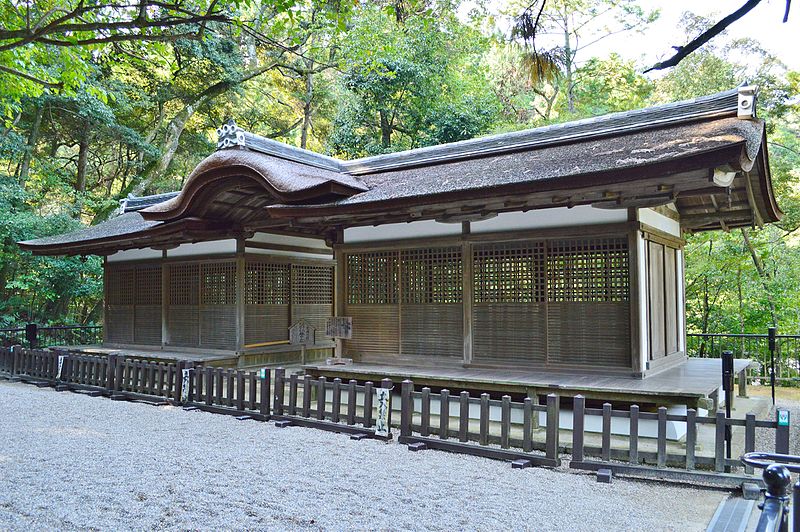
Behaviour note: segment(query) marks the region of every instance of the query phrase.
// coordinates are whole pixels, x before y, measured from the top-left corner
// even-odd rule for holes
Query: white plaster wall
[[[643,223],[677,237],[681,237],[680,223],[654,211],[654,210],[647,208],[641,208],[638,212],[639,220]]]
[[[256,232],[253,237],[247,240],[264,243],[280,244],[289,245],[309,247],[324,247],[330,249],[326,246],[324,238],[310,238],[268,233],[260,232]]]
[[[471,233],[480,233],[524,229],[532,229],[586,225],[594,225],[623,222],[627,221],[627,209],[598,209],[585,205],[571,208],[563,207],[533,210],[526,212],[515,212],[501,213],[496,217],[488,220],[471,223]]]
[[[686,352],[686,317],[685,294],[685,273],[684,254],[683,250],[677,250],[676,253],[678,277],[678,314],[677,318],[678,322],[678,347],[680,351]]]
[[[119,251],[107,257],[108,262],[119,262],[140,260],[153,259],[160,259],[162,256],[162,251],[149,248],[142,249],[135,249]]]
[[[167,251],[167,257],[170,258],[196,256],[200,257],[234,253],[236,252],[236,239],[223,240],[185,244],[181,244],[176,248]]]
[[[348,228],[344,230],[344,243],[354,243],[385,240],[417,238],[456,235],[460,235],[462,231],[461,223],[448,224],[436,222],[432,220],[422,220],[413,222],[388,224],[377,226]]]
[[[636,243],[638,251],[638,275],[639,309],[640,351],[640,367],[643,369],[647,368],[649,348],[649,328],[647,303],[648,299],[647,294],[647,258],[646,254],[647,250],[646,242],[638,230],[636,233]]]

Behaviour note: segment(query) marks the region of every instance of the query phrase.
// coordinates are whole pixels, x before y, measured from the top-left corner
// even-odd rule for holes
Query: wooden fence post
[[[503,395],[501,405],[501,448],[506,449],[510,447],[510,429],[511,397],[508,395]]]
[[[459,428],[459,441],[463,443],[468,441],[469,408],[469,401],[470,395],[468,391],[462,391],[460,394]]]
[[[108,392],[113,392],[115,387],[114,381],[115,377],[115,372],[117,361],[118,355],[113,354],[109,354],[107,357],[106,379],[105,388]]]
[[[18,345],[15,345],[11,347],[13,361],[12,372],[12,376],[15,376],[19,374],[21,370],[21,354],[22,346]]]
[[[789,411],[783,408],[777,408],[776,413],[775,452],[778,454],[789,454],[789,444],[790,430],[789,423],[790,415]],[[782,419],[786,419],[786,423],[782,423]]]
[[[372,425],[373,417],[373,383],[370,381],[366,381],[364,389],[364,427],[369,429]]]
[[[717,412],[716,417],[715,430],[716,428],[715,439],[715,472],[723,472],[725,469],[725,446],[726,424],[725,412]]]
[[[547,415],[546,438],[546,457],[553,459],[558,459],[559,439],[559,428],[560,408],[559,397],[552,393],[547,395]]]
[[[412,432],[412,425],[413,403],[412,397],[413,387],[413,382],[410,380],[405,380],[402,382],[401,393],[401,420],[400,435],[403,437],[411,436]]]
[[[666,424],[667,408],[663,406],[658,408],[657,431],[657,467],[661,468],[666,467]]]
[[[606,462],[610,461],[611,430],[612,410],[612,405],[609,403],[604,403],[602,410],[602,432],[601,439],[602,443],[601,454],[601,459]]]
[[[584,427],[585,399],[583,395],[578,395],[573,398],[573,408],[572,461],[581,462],[584,460]]]
[[[285,369],[280,367],[275,370],[274,387],[274,397],[273,410],[276,415],[284,415],[284,393]],[[295,407],[294,402],[290,406],[291,414],[294,414],[294,409]],[[295,389],[295,401],[296,399],[296,387]]]
[[[341,410],[341,397],[342,389],[341,385],[342,383],[341,379],[337,377],[333,379],[332,394],[332,421],[336,423],[340,422]]]
[[[115,369],[114,390],[115,392],[121,391],[124,385],[124,381],[125,359],[119,359],[118,357]],[[71,376],[73,368],[73,359],[71,355],[65,362],[69,363],[68,364],[68,370],[69,370],[67,374],[68,378]]]
[[[753,412],[746,414],[745,427],[745,443],[744,452],[746,453],[755,451],[755,428],[756,416]],[[753,467],[751,466],[745,465],[745,474],[753,474]],[[799,511],[796,508],[795,511]]]
[[[531,435],[532,428],[533,406],[531,397],[525,397],[523,403],[523,452],[531,452],[533,448],[532,441],[532,433]]]
[[[183,375],[183,371],[185,368],[186,362],[183,360],[177,360],[176,363],[176,375],[175,386],[173,392],[173,398],[176,404],[182,404]]]
[[[695,409],[687,409],[686,434],[686,470],[693,470],[695,467],[695,462],[696,446],[697,430],[696,417],[697,413]]]
[[[449,389],[442,389],[440,392],[440,415],[439,438],[443,440],[447,439],[449,436]]]
[[[420,431],[421,436],[426,437],[430,434],[430,387],[423,387],[421,391],[421,408]]]
[[[317,409],[316,416],[318,420],[324,420],[325,415],[326,397],[326,377],[322,376],[317,380]]]
[[[479,445],[488,445],[489,420],[490,414],[490,394],[486,393],[482,393],[480,397],[480,411],[479,434]]]
[[[348,425],[355,425],[356,411],[357,382],[355,379],[350,379],[348,383],[348,392],[347,415],[346,419]]]
[[[270,370],[266,368],[260,378],[261,393],[260,398],[260,413],[265,416],[269,416],[270,412]],[[282,411],[283,393],[281,392],[280,401],[276,392],[275,397],[275,402],[281,404],[281,413]],[[254,388],[256,382],[254,378],[251,382]],[[253,390],[252,397],[255,397],[255,390]],[[277,370],[276,371],[276,387],[277,385]],[[283,383],[281,379],[281,389],[282,391]]]
[[[311,392],[312,382],[312,378],[309,374],[304,376],[303,397],[302,408],[301,415],[306,418],[310,417]]]

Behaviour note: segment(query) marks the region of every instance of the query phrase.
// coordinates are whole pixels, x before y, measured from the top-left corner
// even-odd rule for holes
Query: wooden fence
[[[743,419],[727,419],[722,412],[702,416],[690,408],[685,414],[670,414],[664,406],[652,412],[641,411],[638,406],[616,411],[608,402],[600,408],[589,408],[581,395],[566,399],[550,393],[542,405],[529,398],[516,402],[506,395],[496,399],[485,393],[475,397],[465,390],[455,395],[444,389],[434,393],[429,387],[417,390],[409,379],[394,393],[399,402],[388,408],[388,425],[392,425],[392,414],[396,415],[394,426],[399,426],[399,441],[416,450],[430,448],[512,461],[516,466],[559,466],[563,457],[571,454],[569,467],[584,470],[610,469],[619,474],[735,485],[754,479],[751,468],[742,468],[737,455],[753,451],[789,453],[789,424],[777,422],[781,412],[776,412],[776,420],[759,420],[751,413]],[[88,390],[117,399],[129,399],[171,404],[260,420],[275,419],[281,426],[299,425],[352,434],[356,437],[376,437],[377,407],[373,382],[341,381],[294,374],[287,376],[284,368],[257,372],[203,366],[187,361],[168,363],[18,348],[0,348],[0,376],[75,390]],[[773,431],[774,449],[756,449],[756,431]],[[685,428],[685,439],[668,438],[668,426]],[[729,432],[737,443],[736,455],[728,457],[726,443]],[[655,428],[655,433],[641,434],[644,422]],[[392,390],[393,382],[385,378],[379,387]],[[589,421],[599,426],[599,430],[585,430]]]
[[[373,398],[374,384],[368,381],[361,385],[354,379],[345,384],[338,377],[329,383],[325,376],[315,379],[308,375],[302,376],[295,374],[286,377],[285,370],[280,368],[275,371],[275,397],[273,418],[291,424],[372,437],[377,437],[374,430],[375,422]],[[392,389],[392,380],[384,379],[381,383],[382,388]],[[391,409],[388,416],[391,424]]]

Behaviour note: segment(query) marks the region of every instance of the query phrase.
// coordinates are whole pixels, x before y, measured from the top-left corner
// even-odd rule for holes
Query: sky
[[[680,26],[680,19],[683,12],[688,11],[718,20],[743,5],[745,0],[639,0],[638,4],[646,11],[660,10],[661,14],[658,20],[642,33],[632,32],[610,36],[592,47],[591,55],[604,56],[615,51],[625,58],[636,60],[637,64],[650,66],[673,55],[672,46],[685,44],[684,32]],[[787,23],[782,22],[786,1],[782,0],[765,0],[727,29],[730,38],[753,38],[760,42],[764,48],[776,55],[792,70],[800,70],[800,5],[795,5],[791,12]],[[489,0],[488,10],[493,13],[499,13],[509,3],[504,0]]]

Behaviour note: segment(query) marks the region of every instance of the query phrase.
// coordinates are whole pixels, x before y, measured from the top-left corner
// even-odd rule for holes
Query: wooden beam
[[[644,371],[642,360],[641,341],[642,329],[640,321],[640,308],[642,295],[639,289],[639,263],[645,259],[639,252],[638,241],[638,230],[634,229],[628,232],[629,276],[629,308],[630,330],[631,368],[634,374],[642,375]]]
[[[472,250],[472,244],[464,240],[461,245],[462,277],[462,308],[463,330],[463,361],[465,365],[471,364],[473,360],[473,333],[472,329],[473,319],[473,273]],[[468,221],[467,226],[463,229],[469,230]]]
[[[245,248],[252,248],[279,251],[289,251],[294,252],[314,254],[333,255],[333,250],[329,248],[291,245],[275,243],[266,243],[249,240],[245,242]]]
[[[245,349],[246,339],[246,322],[245,315],[246,311],[245,300],[245,279],[246,273],[245,250],[245,240],[242,238],[238,238],[236,248],[235,292],[236,314],[236,347],[237,353],[243,353]]]
[[[711,224],[717,225],[722,217],[719,215],[724,213],[727,220],[737,220],[748,219],[752,221],[753,211],[748,209],[744,209],[740,210],[734,210],[723,213],[716,213],[689,215],[682,216],[682,224],[691,228],[696,228]]]

